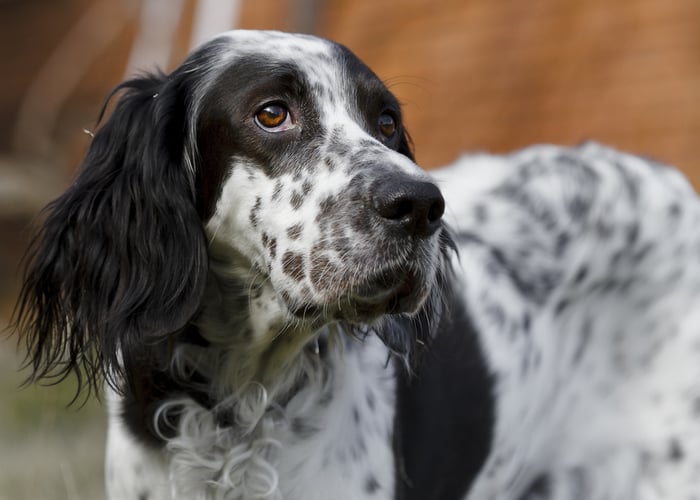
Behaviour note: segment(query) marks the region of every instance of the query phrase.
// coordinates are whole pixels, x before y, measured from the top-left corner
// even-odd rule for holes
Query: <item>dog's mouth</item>
[[[413,271],[407,271],[395,281],[392,286],[380,285],[372,283],[359,293],[355,294],[348,300],[348,304],[355,316],[362,318],[372,318],[384,314],[395,314],[412,312],[416,301],[417,279]],[[379,283],[385,283],[386,279],[382,278]]]
[[[371,322],[384,315],[407,314],[415,313],[424,301],[427,294],[427,287],[424,280],[415,272],[411,270],[389,271],[377,275],[353,290],[348,290],[347,295],[336,298],[324,306],[307,304],[291,311],[295,316],[307,319],[314,318],[329,320],[337,320],[361,323]]]

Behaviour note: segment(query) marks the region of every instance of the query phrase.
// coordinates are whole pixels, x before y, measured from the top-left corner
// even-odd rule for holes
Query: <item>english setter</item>
[[[471,155],[430,177],[415,165],[398,102],[377,77],[344,46],[312,37],[271,32],[233,31],[205,43],[171,74],[150,74],[119,85],[114,110],[96,134],[75,182],[51,207],[36,242],[18,308],[17,327],[26,339],[35,379],[78,374],[83,387],[97,389],[106,378],[110,413],[105,479],[110,500],[219,499],[351,500],[372,499],[566,500],[581,499],[700,499],[700,206],[690,185],[673,169],[594,144],[571,148],[540,145],[506,156]]]

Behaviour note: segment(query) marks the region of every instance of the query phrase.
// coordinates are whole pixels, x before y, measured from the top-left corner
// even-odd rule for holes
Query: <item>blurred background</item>
[[[19,262],[41,207],[65,188],[78,167],[103,98],[125,75],[156,67],[172,70],[190,49],[217,32],[233,28],[275,29],[316,34],[342,42],[362,58],[388,85],[403,103],[407,125],[413,137],[419,164],[429,169],[449,162],[465,151],[505,152],[537,142],[573,144],[589,138],[679,166],[700,187],[700,2],[696,0],[586,0],[499,0],[20,0],[0,0],[0,329],[8,324],[18,287]],[[73,395],[70,381],[57,387],[19,389],[22,354],[14,339],[0,338],[0,500],[35,499],[101,499],[104,410],[93,400],[81,408],[64,408]]]

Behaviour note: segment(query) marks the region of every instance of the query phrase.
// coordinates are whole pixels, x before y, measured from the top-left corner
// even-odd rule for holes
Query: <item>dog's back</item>
[[[455,167],[435,173],[446,199],[447,211],[461,255],[455,264],[463,281],[464,302],[494,376],[495,420],[494,437],[487,461],[471,487],[468,498],[613,498],[618,499],[691,498],[700,491],[700,453],[700,306],[700,234],[700,207],[695,193],[678,172],[645,159],[623,154],[594,143],[575,148],[533,147],[505,157],[481,156],[464,157]]]

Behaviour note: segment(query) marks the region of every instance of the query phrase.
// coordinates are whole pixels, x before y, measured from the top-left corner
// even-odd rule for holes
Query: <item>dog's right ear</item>
[[[183,327],[198,310],[206,279],[208,260],[203,225],[196,208],[194,160],[186,155],[195,148],[188,144],[188,89],[184,76],[156,74],[124,82],[110,96],[120,95],[112,115],[95,135],[77,178],[67,191],[47,207],[48,214],[30,252],[24,283],[16,310],[15,323],[28,348],[28,361],[33,367],[33,380],[45,378],[62,379],[72,371],[91,388],[99,388],[102,377],[133,383],[129,378],[152,347]]]

